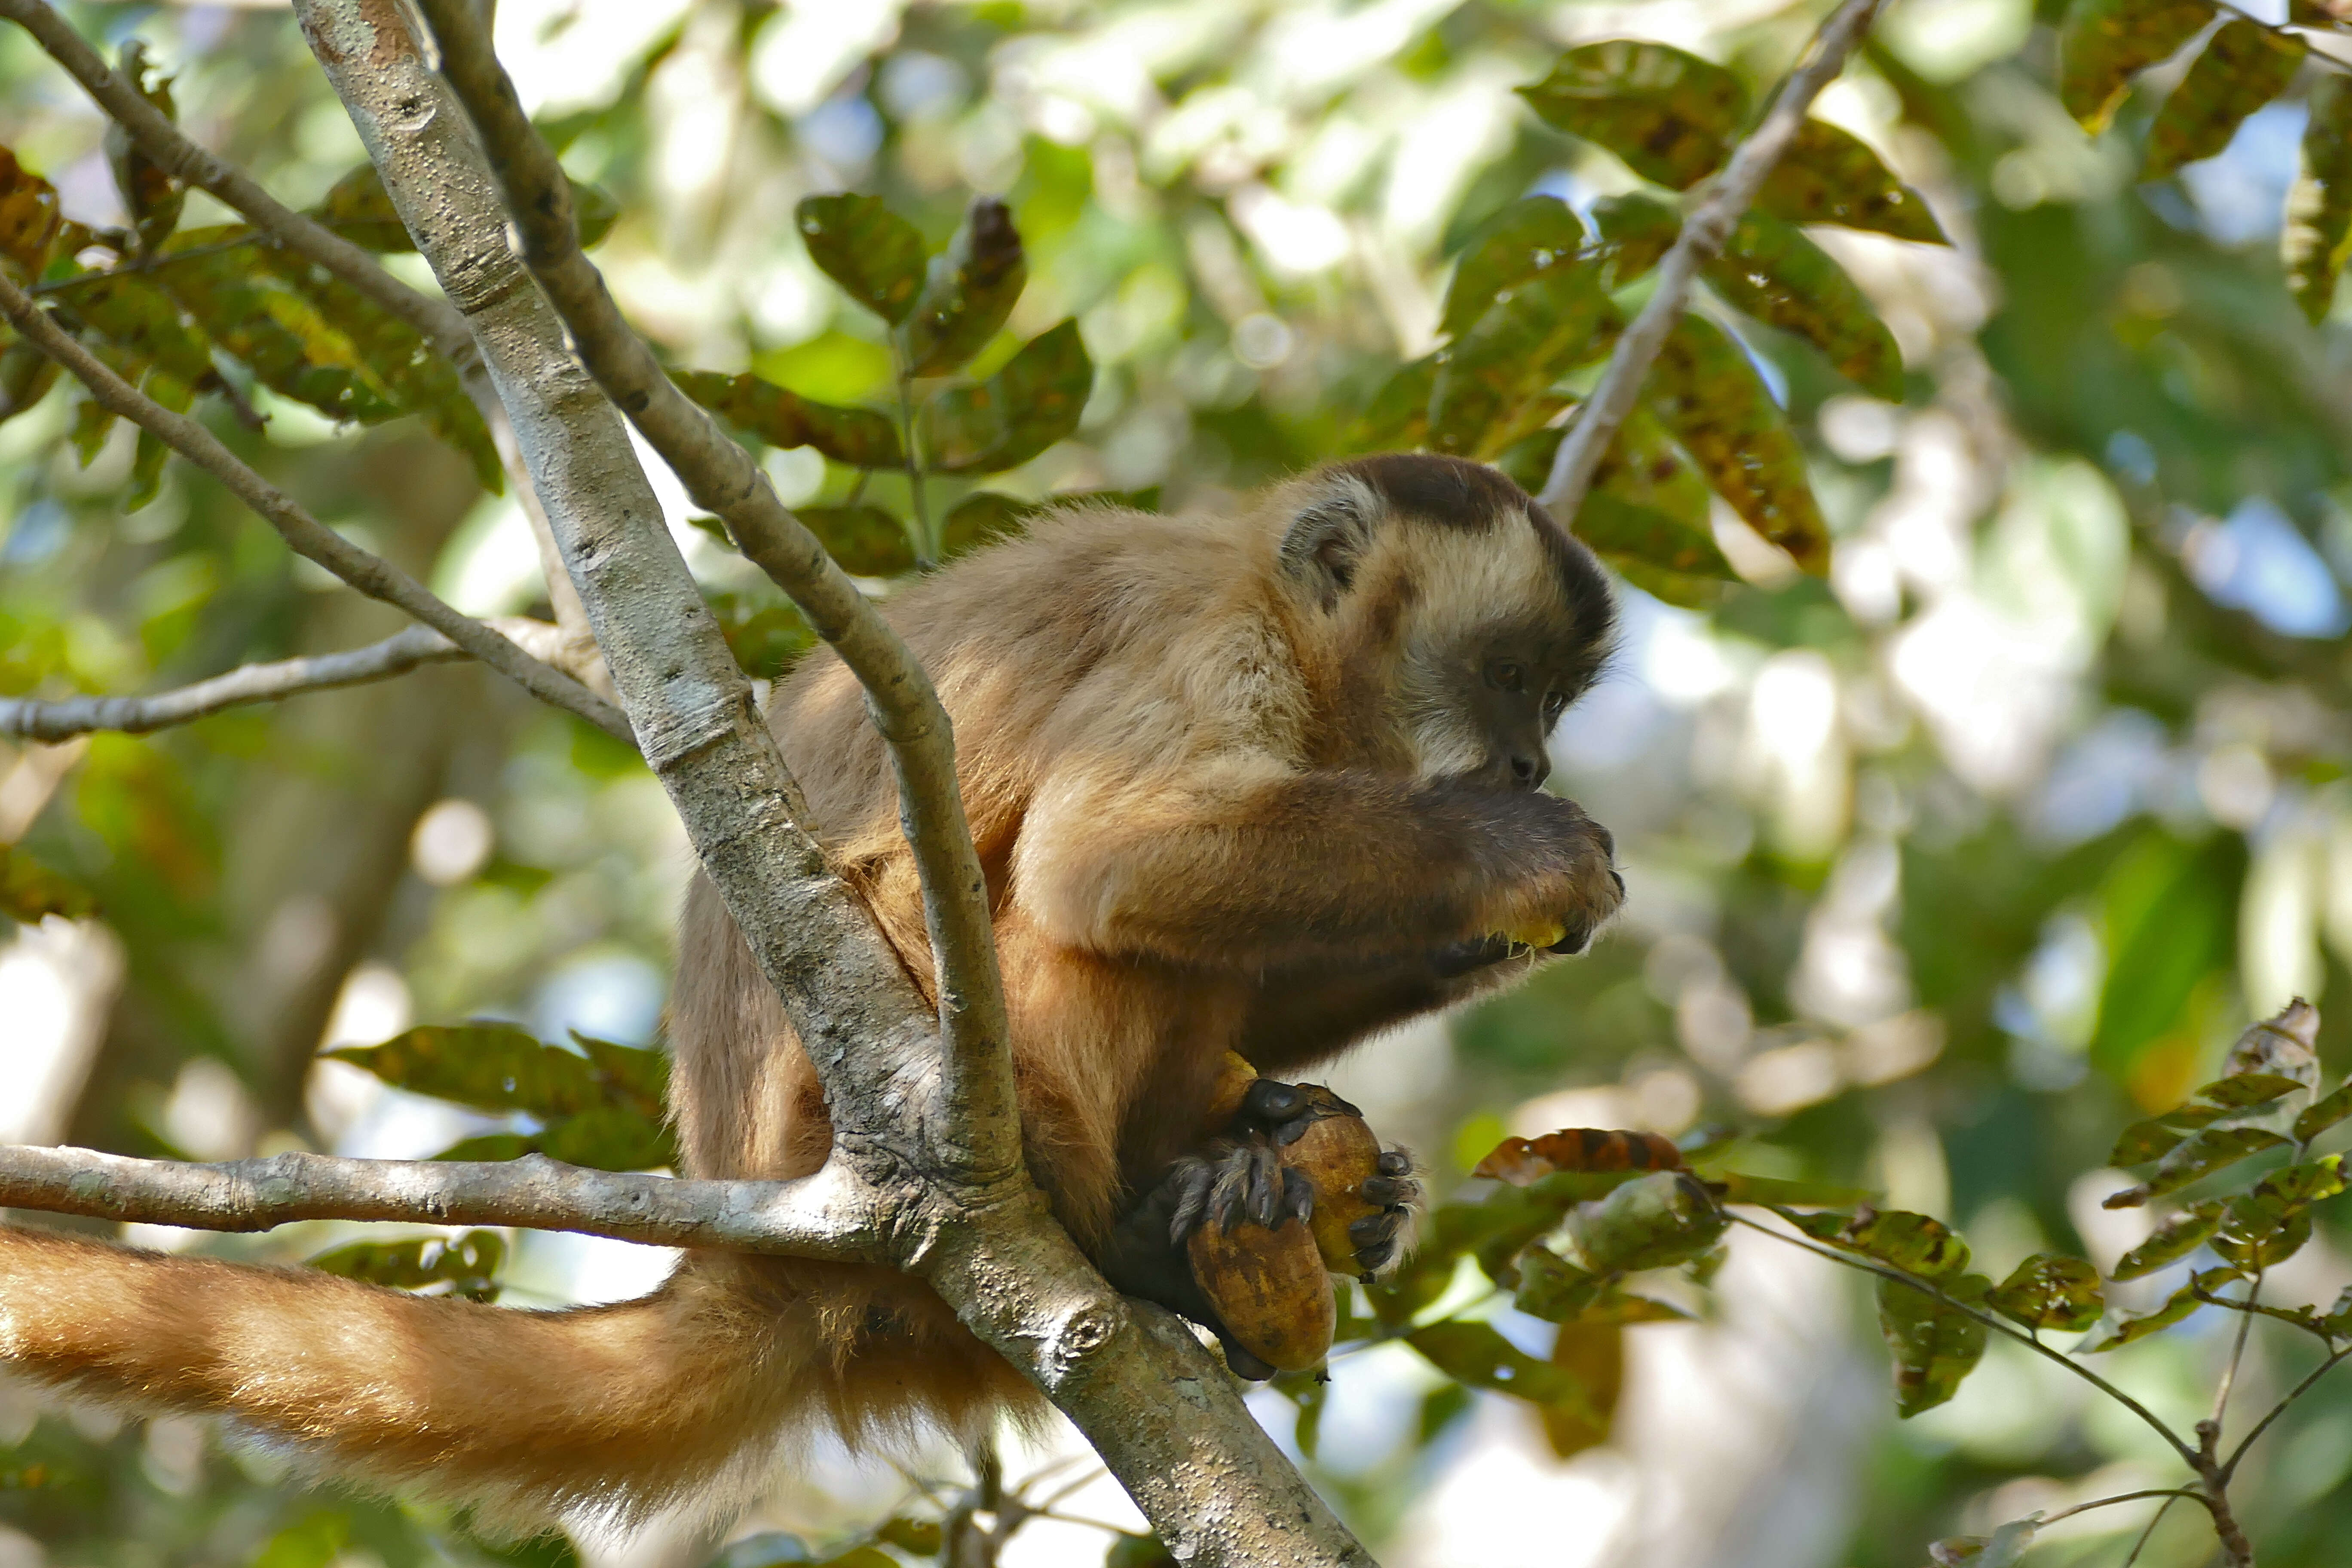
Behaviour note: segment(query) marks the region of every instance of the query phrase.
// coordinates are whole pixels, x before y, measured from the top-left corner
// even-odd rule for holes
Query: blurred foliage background
[[[1580,1123],[1683,1133],[1709,1121],[1762,1128],[1753,1168],[1862,1184],[1965,1227],[1992,1273],[2048,1244],[2108,1262],[2141,1237],[2094,1169],[2117,1127],[2203,1082],[2241,1026],[2299,994],[2321,1003],[2330,1074],[2352,1068],[2352,341],[2341,314],[2307,324],[2278,249],[2318,60],[2212,156],[2140,180],[2147,124],[2187,58],[2147,72],[2096,138],[2062,107],[2048,0],[1898,0],[1820,108],[1923,193],[1953,247],[1815,229],[1895,333],[1901,399],[1865,395],[1797,341],[1725,316],[1791,416],[1834,540],[1825,582],[1722,522],[1743,585],[1700,611],[1626,591],[1623,648],[1557,739],[1558,783],[1616,831],[1631,890],[1626,917],[1591,955],[1480,1011],[1368,1047],[1336,1081],[1449,1185],[1501,1135]],[[1759,95],[1788,67],[1822,7],[1778,0],[1047,0],[975,3],[504,0],[498,39],[529,105],[621,212],[596,255],[630,314],[681,365],[754,373],[835,404],[887,396],[884,330],[814,268],[789,216],[807,194],[872,191],[943,245],[976,193],[1003,196],[1028,248],[1007,345],[1074,317],[1097,377],[1076,432],[991,484],[1017,499],[1108,489],[1192,505],[1329,456],[1385,378],[1433,346],[1452,259],[1487,216],[1530,192],[1586,210],[1640,184],[1616,159],[1545,125],[1515,95],[1570,43],[1645,37],[1727,63]],[[0,951],[0,1136],[206,1159],[297,1146],[409,1157],[516,1125],[394,1089],[320,1049],[477,1017],[655,1044],[688,852],[657,785],[632,755],[469,667],[447,667],[173,730],[0,756],[0,840],[89,892],[96,913],[21,927]],[[1948,1406],[1896,1425],[1868,1306],[1838,1270],[1749,1237],[1734,1247],[1714,1319],[1636,1329],[1611,1441],[1559,1462],[1526,1408],[1452,1386],[1399,1345],[1339,1361],[1311,1473],[1391,1563],[1914,1568],[1927,1540],[2161,1479],[2147,1432],[2005,1344]],[[390,633],[394,618],[289,558],[268,528],[177,463],[133,510],[135,442],[121,427],[79,462],[65,394],[0,426],[0,694],[135,691]],[[285,1462],[189,1421],[128,1421],[0,1390],[0,1557],[7,1568],[566,1561],[561,1541],[495,1549],[433,1510],[300,1489]],[[259,431],[215,417],[222,437],[316,512],[479,614],[546,608],[522,515],[412,418],[354,430],[258,386]],[[68,15],[93,40],[144,39],[191,133],[306,206],[362,160],[358,142],[282,10],[78,5]],[[2352,1407],[2339,1391],[2304,1403],[2239,1491],[2266,1565],[2333,1563],[2352,1524]],[[68,218],[123,223],[93,108],[19,33],[0,31],[0,142],[58,186]],[[823,1556],[910,1495],[905,1476],[812,1455],[737,1531],[791,1531]],[[614,1299],[650,1288],[667,1261],[622,1245],[522,1235],[498,1276],[509,1304]],[[2192,1422],[2231,1326],[2205,1315],[2105,1368],[2153,1409]],[[2050,1531],[2032,1563],[2117,1562],[2144,1518],[2115,1509]],[[236,1241],[139,1229],[143,1243],[290,1260],[362,1233],[313,1225]],[[787,502],[844,502],[857,477],[803,447],[765,458]],[[2323,1302],[2352,1277],[2352,1236],[2331,1218],[2283,1288]],[[757,595],[757,574],[689,522],[674,484],[672,523],[714,595]],[[1101,1530],[1048,1519],[1024,1530],[1008,1562],[1101,1561]],[[718,1539],[664,1531],[581,1546],[607,1560],[700,1563]],[[2247,1376],[2259,1394],[2300,1376],[2302,1350],[2258,1332]],[[2211,1538],[2175,1517],[2140,1561],[2187,1568]],[[1056,1511],[1135,1528],[1116,1489],[1093,1481]],[[1504,1334],[1543,1357],[1551,1327],[1498,1311]],[[792,1561],[774,1534],[731,1560]],[[185,226],[229,216],[191,194]]]

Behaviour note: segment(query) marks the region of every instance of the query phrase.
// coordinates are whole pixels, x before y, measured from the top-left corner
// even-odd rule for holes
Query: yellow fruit
[[[1260,1076],[1256,1068],[1237,1053],[1228,1049],[1224,1054],[1219,1075],[1212,1089],[1207,1124],[1211,1129],[1223,1129],[1238,1111],[1248,1090]]]
[[[1187,1241],[1193,1275],[1235,1342],[1279,1371],[1301,1371],[1320,1363],[1328,1353],[1336,1330],[1336,1307],[1331,1285],[1309,1226],[1290,1219],[1274,1230],[1246,1220],[1229,1233],[1214,1223],[1200,1226]]]

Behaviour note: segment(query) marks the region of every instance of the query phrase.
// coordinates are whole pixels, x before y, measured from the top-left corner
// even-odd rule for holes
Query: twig
[[[2133,1568],[2160,1522],[2177,1497],[2164,1501],[2151,1517],[2119,1568]]]
[[[2209,1500],[2200,1493],[2189,1489],[2152,1489],[2105,1497],[2077,1504],[2042,1517],[2038,1523],[2045,1526],[2084,1512],[2130,1501],[2158,1498],[2173,1500],[2188,1500],[2198,1502],[2201,1506],[2210,1506]]]
[[[2334,1352],[2278,1401],[2243,1438],[2220,1469],[2219,1474],[2224,1482],[2231,1479],[2246,1454],[2269,1427],[2305,1393],[2337,1364],[2352,1355],[2352,1345]]]
[[[295,1152],[217,1164],[141,1160],[79,1148],[0,1146],[0,1205],[113,1220],[249,1233],[300,1220],[335,1219],[512,1226],[592,1234],[649,1245],[719,1247],[788,1256],[872,1261],[881,1255],[871,1221],[872,1196],[835,1165],[793,1182],[698,1181],[574,1167],[538,1155],[495,1163],[358,1160]]]
[[[2263,1281],[2263,1270],[2257,1269],[2240,1305],[2242,1312],[2232,1347],[2218,1386],[2210,1416],[2199,1425],[2200,1447],[2210,1461],[2216,1456],[2222,1425],[2245,1349]]]
[[[930,682],[903,642],[779,500],[757,463],[677,389],[621,314],[578,243],[568,180],[525,113],[470,0],[421,0],[442,51],[442,71],[478,129],[521,238],[523,258],[567,326],[585,366],[678,476],[698,505],[721,516],[747,555],[782,587],[861,682],[897,771],[902,825],[920,877],[934,963],[950,1133],[983,1173],[1020,1168],[1021,1153],[1003,996],[996,965],[988,890],[958,788],[950,723]]]
[[[0,314],[37,348],[79,378],[101,405],[155,435],[183,457],[213,475],[278,531],[289,546],[366,595],[394,605],[543,700],[574,713],[634,746],[635,737],[622,711],[570,677],[532,658],[493,628],[457,611],[398,569],[332,531],[235,456],[195,418],[171,411],[131,387],[48,318],[15,282],[0,274]]]
[[[2199,1454],[2148,1408],[2100,1375],[1984,1310],[1959,1301],[1931,1283],[1869,1259],[1843,1253],[1768,1226],[1746,1216],[1727,1211],[1727,1219],[1844,1266],[1893,1280],[1933,1298],[1944,1306],[2021,1343],[2095,1386],[2141,1418],[2176,1450],[2185,1462],[2196,1468],[2200,1461]]]
[[[1763,120],[1735,151],[1705,199],[1685,217],[1679,236],[1657,267],[1655,290],[1613,349],[1602,377],[1561,442],[1539,499],[1564,524],[1570,524],[1586,495],[1601,460],[1637,400],[1642,383],[1688,301],[1690,291],[1703,264],[1717,254],[1797,133],[1814,98],[1843,69],[1846,58],[1867,27],[1880,0],[1845,0],[1817,32],[1807,57],[1781,85]]]
[[[368,252],[313,219],[285,206],[245,173],[190,140],[43,0],[0,0],[0,15],[22,26],[128,132],[142,153],[167,174],[215,195],[279,242],[321,266],[426,338],[437,351],[461,365],[474,357],[473,344],[458,314],[446,302],[415,290],[386,272]]]

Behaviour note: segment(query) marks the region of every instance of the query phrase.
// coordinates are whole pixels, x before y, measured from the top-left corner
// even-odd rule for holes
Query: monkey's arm
[[[1290,1075],[1328,1058],[1358,1041],[1423,1014],[1442,1010],[1517,980],[1542,957],[1524,945],[1495,938],[1465,941],[1443,949],[1362,964],[1321,963],[1286,966],[1267,973],[1253,996],[1238,1050],[1271,1074]]]
[[[1427,955],[1465,941],[1550,920],[1589,933],[1621,900],[1609,835],[1572,803],[1554,796],[1357,772],[1286,770],[1275,764],[1244,759],[1188,771],[1182,784],[1125,784],[1079,777],[1038,792],[1015,857],[1015,892],[1061,941],[1093,951],[1255,971],[1289,963]]]

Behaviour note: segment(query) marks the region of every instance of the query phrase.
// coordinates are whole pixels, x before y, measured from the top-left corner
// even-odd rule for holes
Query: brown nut
[[[1376,1136],[1360,1116],[1339,1113],[1319,1117],[1281,1152],[1283,1163],[1304,1173],[1315,1190],[1315,1204],[1310,1224],[1321,1258],[1330,1271],[1351,1277],[1365,1271],[1356,1258],[1357,1243],[1349,1237],[1349,1226],[1381,1210],[1382,1205],[1364,1199],[1360,1190],[1363,1183],[1380,1173],[1377,1163],[1381,1151]]]
[[[1186,1245],[1194,1277],[1235,1342],[1278,1371],[1300,1371],[1317,1366],[1328,1353],[1336,1331],[1336,1307],[1331,1285],[1309,1226],[1288,1219],[1274,1230],[1247,1220],[1228,1232],[1213,1223],[1194,1229]]]

